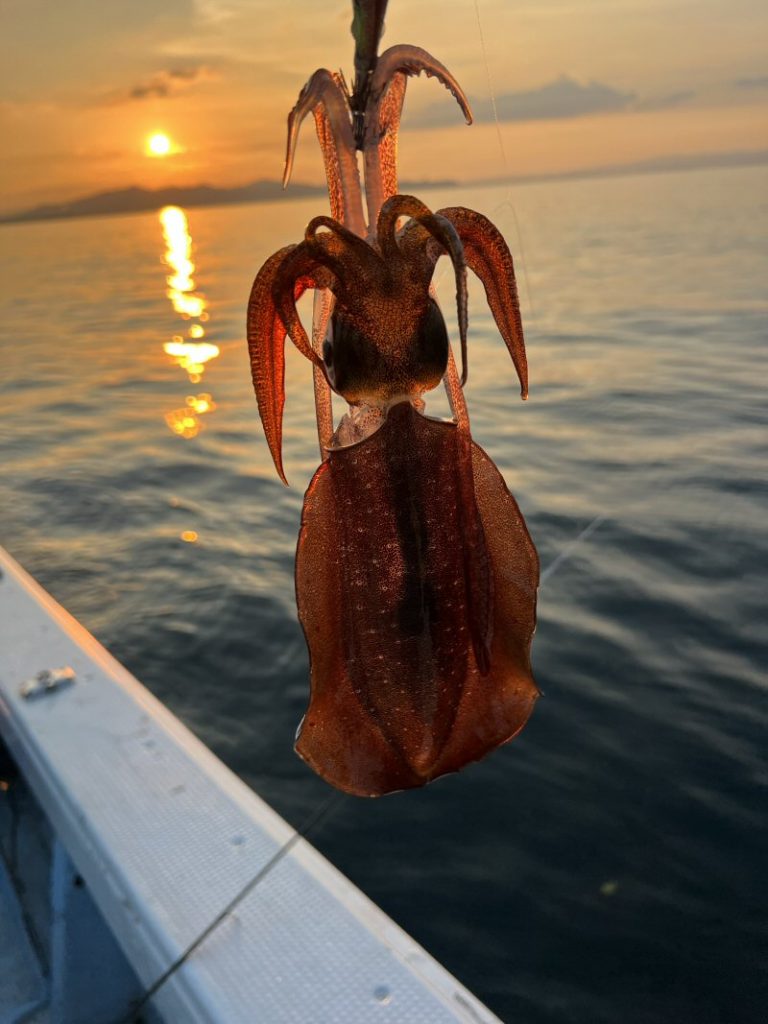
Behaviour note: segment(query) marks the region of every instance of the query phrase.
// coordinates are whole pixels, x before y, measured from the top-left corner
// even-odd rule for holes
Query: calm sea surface
[[[487,212],[506,233],[518,261],[529,348],[531,399],[520,403],[512,367],[477,285],[470,293],[470,380],[467,393],[474,435],[500,467],[523,510],[548,574],[541,589],[533,665],[544,695],[522,737],[485,761],[420,791],[371,802],[346,797],[311,836],[321,850],[507,1021],[573,1024],[671,1022],[763,1022],[768,1004],[767,673],[766,573],[768,554],[766,351],[768,184],[765,167],[529,185],[513,189],[472,188],[422,194],[431,206],[461,203]],[[252,279],[265,257],[300,235],[321,203],[304,201],[185,212],[1,227],[0,542],[236,771],[295,825],[325,798],[327,789],[291,751],[308,695],[308,658],[294,611],[293,562],[303,491],[318,461],[308,364],[292,349],[288,356],[285,450],[290,490],[277,480],[259,424],[244,347],[244,310]],[[443,306],[451,310],[451,274],[442,271]]]

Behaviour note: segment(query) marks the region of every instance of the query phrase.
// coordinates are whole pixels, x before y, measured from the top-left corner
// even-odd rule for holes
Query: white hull
[[[37,908],[29,909],[31,881],[25,882],[26,899],[18,902],[1,876],[10,877],[0,858],[0,937],[13,934],[10,944],[0,940],[0,985],[9,947],[17,958],[6,976],[19,980],[19,992],[0,993],[0,1024],[31,1019],[59,1024],[112,1024],[130,1012],[131,1002],[152,985],[290,837],[294,830],[240,780],[0,548],[0,733],[23,777],[0,792],[0,849],[15,881],[25,871],[38,880]],[[368,1024],[498,1023],[498,1019],[304,840],[300,840],[158,991],[143,1019],[179,1024]],[[22,696],[21,684],[41,670],[72,666],[76,682],[32,700]],[[42,837],[35,854],[19,854],[20,835],[32,851],[35,828]],[[28,936],[47,921],[50,934]],[[9,807],[15,789],[24,807]]]

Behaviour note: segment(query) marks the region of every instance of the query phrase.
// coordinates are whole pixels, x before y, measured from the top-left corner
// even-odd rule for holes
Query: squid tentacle
[[[521,397],[525,400],[528,395],[528,377],[526,352],[513,259],[505,240],[496,227],[484,215],[462,207],[439,209],[436,214],[453,224],[463,244],[466,264],[481,281],[484,287],[489,307],[514,363],[521,387]],[[428,235],[421,224],[413,220],[404,229],[398,242],[407,260],[416,259],[419,255],[428,262],[431,272],[443,252],[434,239]]]
[[[463,90],[454,76],[442,63],[421,47],[407,44],[398,44],[387,49],[379,57],[371,79],[369,109],[375,108],[391,79],[398,73],[416,77],[423,72],[429,77],[435,77],[451,92],[462,110],[467,124],[472,124],[472,115],[468,100]]]
[[[332,398],[331,389],[324,371],[318,365],[313,363],[313,385],[319,448],[322,461],[326,461],[334,430]],[[312,336],[312,347],[320,356],[336,299],[329,288],[317,288],[314,293]]]
[[[365,189],[369,223],[369,238],[373,233],[380,208],[387,199],[398,193],[397,152],[400,122],[407,84],[407,75],[398,71],[383,92],[375,108],[370,114],[364,147]]]
[[[379,57],[371,77],[365,119],[366,127],[364,141],[366,195],[369,218],[369,233],[373,230],[379,209],[388,198],[398,192],[397,167],[397,137],[408,78],[424,73],[429,77],[435,77],[450,91],[457,101],[468,125],[472,123],[472,115],[468,100],[457,80],[443,64],[424,49],[413,45],[401,44],[389,48]]]
[[[321,215],[315,217],[310,221],[305,230],[305,243],[310,246],[321,244],[329,254],[338,254],[345,251],[353,255],[367,268],[382,262],[374,249],[362,238],[331,217]],[[320,228],[327,228],[331,236],[327,239],[318,233]]]
[[[340,77],[320,68],[305,86],[296,105],[289,115],[287,144],[283,184],[284,189],[290,180],[301,121],[309,111],[313,112],[317,134],[323,155],[332,215],[338,222],[348,222],[359,234],[363,234],[362,192],[348,112],[347,92]],[[313,366],[313,386],[321,456],[325,460],[333,429],[333,417],[331,391],[324,371],[316,362]],[[313,319],[313,347],[319,354],[324,341],[334,302],[331,292],[324,288],[323,293],[316,290]]]
[[[296,309],[296,301],[307,288],[328,287],[333,290],[338,288],[338,280],[333,273],[333,268],[328,268],[305,244],[299,244],[286,255],[278,269],[272,287],[273,300],[288,336],[303,355],[317,366],[322,368],[322,360],[312,346]]]
[[[528,398],[528,368],[518,292],[512,255],[500,231],[482,214],[463,207],[442,208],[437,213],[452,223],[463,243],[466,262],[483,284],[488,302],[498,328],[506,344],[518,375],[523,400]]]
[[[298,245],[294,254],[289,257],[286,263],[286,273],[289,278],[292,273],[299,275],[305,266],[316,267],[320,275],[327,278],[329,288],[337,299],[343,303],[353,302],[355,287],[350,292],[350,284],[364,281],[374,286],[376,277],[380,270],[380,260],[377,253],[360,238],[330,219],[319,217],[315,221],[328,220],[327,226],[331,229],[327,232],[315,233],[308,228],[303,242]]]
[[[322,359],[310,344],[296,310],[296,303],[307,289],[334,288],[337,280],[328,269],[318,264],[302,246],[288,246],[274,254],[260,270],[251,289],[247,317],[247,337],[253,384],[266,439],[277,471],[282,481],[287,484],[282,462],[282,424],[285,395],[284,382],[285,370],[284,339],[289,336],[298,349],[313,363],[314,367],[325,379]]]
[[[247,334],[252,378],[260,416],[268,445],[277,471],[282,481],[287,485],[287,480],[283,469],[281,449],[282,435],[282,421],[285,397],[284,380],[285,358],[284,353],[285,327],[276,307],[273,295],[273,287],[285,258],[294,250],[296,246],[289,246],[275,253],[262,267],[253,284],[249,299],[247,317]]]
[[[456,281],[456,293],[462,362],[461,386],[466,383],[468,368],[467,353],[468,307],[466,265],[461,238],[450,220],[438,213],[434,215],[426,205],[415,197],[404,195],[391,196],[383,205],[379,215],[377,233],[383,256],[402,262],[402,253],[395,237],[395,230],[399,216],[409,216],[450,256],[454,269]],[[432,277],[432,267],[428,268],[427,280]]]
[[[340,77],[325,69],[317,69],[302,90],[296,104],[289,115],[283,187],[290,181],[301,123],[308,113],[313,112],[317,134],[323,154],[332,213],[335,219],[346,223],[358,234],[364,234],[362,195],[353,134],[350,120],[348,97]]]
[[[449,345],[447,367],[443,378],[443,382],[451,411],[459,430],[468,435],[470,434],[470,424],[468,410],[452,349]]]

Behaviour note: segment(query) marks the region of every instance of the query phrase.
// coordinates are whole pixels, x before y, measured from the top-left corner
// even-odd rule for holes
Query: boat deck
[[[498,1019],[304,840],[200,742],[0,548],[0,732],[50,830],[48,877],[54,934],[45,967],[48,990],[76,1005],[79,997],[71,979],[64,985],[52,975],[72,969],[72,950],[85,947],[90,974],[99,978],[114,972],[109,992],[130,1017],[131,1006],[286,843],[294,843],[237,907],[160,988],[151,1004],[165,1021],[298,1024],[441,1024],[458,1021],[490,1024]],[[73,668],[76,681],[32,698],[23,696],[23,683],[44,669]],[[40,986],[38,959],[19,948],[18,1005],[34,1003]],[[104,925],[116,942],[116,952],[97,936]],[[25,1019],[6,1010],[0,1021]]]
[[[48,1000],[48,987],[26,928],[20,904],[10,874],[1,858],[0,861],[0,1022],[27,1021],[38,1011],[42,1011]]]

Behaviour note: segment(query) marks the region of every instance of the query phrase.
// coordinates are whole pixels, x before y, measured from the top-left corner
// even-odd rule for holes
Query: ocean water
[[[312,833],[311,841],[507,1021],[548,1024],[685,1022],[731,1024],[765,1021],[768,1002],[767,672],[766,315],[768,308],[768,176],[764,167],[423,193],[431,207],[460,203],[484,211],[501,226],[516,254],[529,349],[531,398],[520,403],[512,367],[477,285],[471,288],[469,408],[475,437],[496,461],[526,516],[545,570],[534,649],[534,671],[544,694],[522,736],[481,763],[424,789],[372,802],[345,797]],[[295,614],[292,569],[303,491],[318,461],[308,364],[292,350],[288,352],[285,458],[290,490],[275,475],[259,424],[244,345],[244,310],[252,279],[266,256],[301,235],[320,203],[297,202],[1,227],[0,542],[239,774],[296,826],[326,797],[327,789],[292,752],[293,735],[308,698],[307,654]],[[442,271],[440,287],[445,311],[451,310],[451,274]]]

